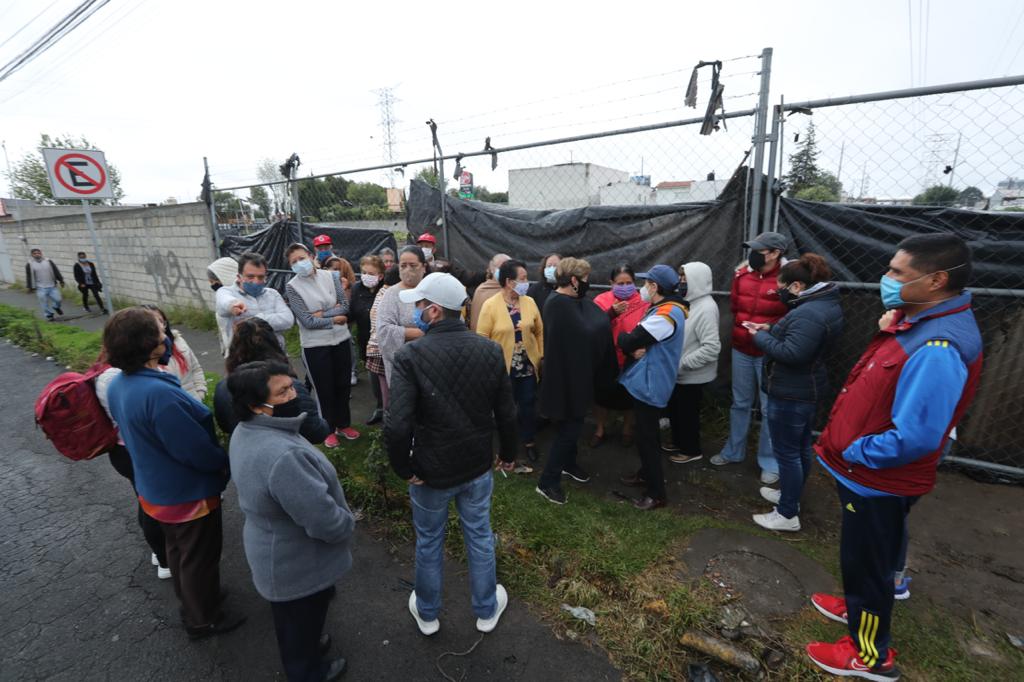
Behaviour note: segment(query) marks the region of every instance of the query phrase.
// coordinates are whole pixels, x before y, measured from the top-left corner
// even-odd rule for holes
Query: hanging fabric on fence
[[[506,253],[528,263],[531,279],[537,278],[536,264],[550,252],[586,258],[594,269],[593,282],[603,284],[614,266],[625,262],[641,269],[660,263],[676,266],[687,261],[703,261],[713,269],[718,288],[728,289],[733,268],[741,258],[741,244],[743,240],[742,199],[746,168],[741,166],[716,201],[662,205],[596,206],[559,210],[535,210],[449,197],[445,197],[449,244],[438,250],[448,253],[454,265],[467,271],[482,271],[493,254]],[[440,214],[440,192],[423,182],[414,180],[409,194],[407,218],[410,234],[435,223]]]
[[[249,235],[232,235],[224,237],[220,246],[220,256],[232,256],[237,260],[242,253],[251,251],[264,255],[271,270],[283,271],[269,273],[268,284],[283,293],[285,283],[291,278],[290,268],[284,256],[284,251],[290,243],[301,242],[311,248],[313,238],[321,233],[331,237],[334,254],[346,259],[357,269],[360,258],[368,254],[375,254],[385,247],[397,250],[395,238],[390,231],[367,229],[323,226],[306,223],[300,224],[294,221],[280,221],[267,228]]]
[[[711,93],[704,119],[700,131],[700,135],[709,135],[718,129],[715,112],[720,110],[722,115],[721,124],[725,128],[723,95],[724,91],[724,86],[720,81],[722,62],[718,61],[707,62],[702,60],[693,69],[684,98],[684,105],[696,109],[698,94],[698,74],[700,69],[708,66],[712,67]]]

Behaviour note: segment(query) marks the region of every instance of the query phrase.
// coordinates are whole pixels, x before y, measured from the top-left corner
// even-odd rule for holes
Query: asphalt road
[[[197,643],[189,642],[178,621],[177,605],[170,581],[158,581],[135,517],[135,505],[130,485],[112,469],[105,457],[74,463],[59,456],[34,424],[32,410],[37,393],[63,368],[0,341],[0,529],[0,680],[283,680],[268,605],[254,591],[241,544],[242,520],[231,485],[225,496],[222,583],[232,591],[226,606],[247,614],[250,620],[236,632]],[[434,663],[443,652],[467,650],[478,639],[464,567],[450,562],[446,572],[446,597],[440,634],[428,639],[419,634],[406,606],[412,571],[412,546],[390,549],[361,529],[354,544],[354,569],[341,580],[326,623],[336,650],[349,659],[348,680],[443,680]],[[450,676],[467,680],[618,680],[620,676],[601,651],[559,640],[512,595],[510,605],[495,633],[487,635],[471,655],[461,658],[446,657],[442,663]]]

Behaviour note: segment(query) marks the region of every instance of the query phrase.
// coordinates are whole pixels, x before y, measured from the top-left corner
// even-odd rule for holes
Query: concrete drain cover
[[[772,618],[795,614],[806,604],[802,583],[793,572],[777,560],[753,552],[737,550],[717,553],[707,563],[704,574],[720,588],[733,596],[741,596],[744,607],[755,617]]]

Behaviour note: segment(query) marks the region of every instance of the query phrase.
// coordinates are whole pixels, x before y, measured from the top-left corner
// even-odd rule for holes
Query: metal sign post
[[[95,256],[95,263],[99,281],[107,283],[102,292],[108,315],[112,315],[114,310],[109,291],[109,280],[104,266],[99,244],[92,215],[90,203],[87,199],[81,199],[87,225],[91,239]]]
[[[79,199],[82,205],[94,252],[97,277],[105,286],[102,292],[108,314],[114,313],[110,293],[111,282],[104,267],[97,235],[91,211],[90,199],[114,198],[113,189],[109,182],[109,176],[103,152],[98,150],[43,148],[42,152],[54,198],[59,199]]]

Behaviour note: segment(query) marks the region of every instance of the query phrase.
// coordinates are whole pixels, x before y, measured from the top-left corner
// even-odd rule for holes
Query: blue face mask
[[[882,276],[880,283],[880,293],[883,304],[886,309],[893,309],[900,308],[909,303],[919,303],[917,302],[904,300],[902,296],[902,290],[904,286],[918,281],[938,272],[949,272],[958,268],[964,267],[965,263],[946,269],[926,274],[909,282],[901,282],[892,278],[887,275]]]
[[[529,289],[529,282],[517,282],[514,288],[516,292],[519,296],[526,296]]]
[[[413,318],[414,323],[422,332],[426,333],[430,327],[430,323],[423,319],[423,315],[424,309],[418,308],[418,307],[414,309]]]
[[[173,342],[169,336],[164,336],[163,343],[165,350],[158,360],[158,364],[166,366],[168,365],[172,356]]]
[[[313,271],[314,267],[312,261],[305,259],[304,260],[298,261],[292,264],[291,268],[294,273],[300,276],[309,276]]]
[[[334,254],[328,249],[327,251],[322,251],[317,253],[317,259],[322,263]]]
[[[243,282],[241,286],[244,292],[249,295],[255,297],[261,296],[266,287],[266,283],[248,282]]]
[[[894,309],[902,307],[905,303],[902,298],[901,291],[904,284],[886,275],[880,279],[880,292],[882,303],[886,309]]]
[[[87,258],[78,258],[78,262],[83,264],[88,262]]]
[[[548,266],[544,268],[544,274],[545,280],[549,283],[554,284],[556,280],[556,266]]]

